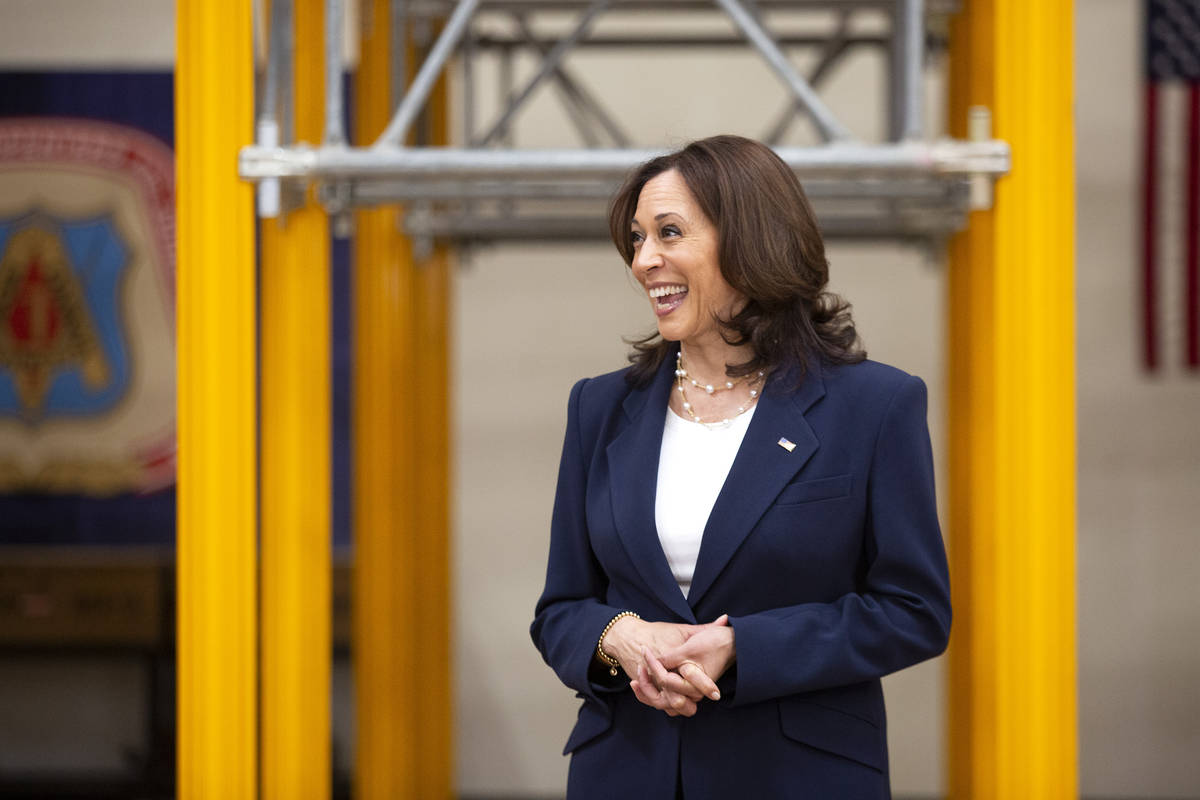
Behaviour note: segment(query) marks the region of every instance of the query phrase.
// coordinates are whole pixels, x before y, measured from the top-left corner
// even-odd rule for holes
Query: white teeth
[[[673,294],[687,292],[687,287],[680,285],[672,285],[668,286],[656,287],[649,290],[649,296],[652,298],[658,298]]]

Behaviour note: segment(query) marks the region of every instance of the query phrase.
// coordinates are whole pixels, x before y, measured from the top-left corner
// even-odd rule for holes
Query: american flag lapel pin
[[[796,445],[785,437],[781,437],[778,441],[777,444],[784,449],[790,453],[795,449]]]

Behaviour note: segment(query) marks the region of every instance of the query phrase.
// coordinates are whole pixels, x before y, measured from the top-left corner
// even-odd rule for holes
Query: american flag
[[[1192,370],[1200,369],[1200,0],[1145,0],[1145,76],[1143,166],[1142,297],[1143,365],[1153,372],[1165,363],[1180,363]]]

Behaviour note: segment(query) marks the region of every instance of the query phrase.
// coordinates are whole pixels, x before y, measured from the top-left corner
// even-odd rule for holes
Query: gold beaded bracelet
[[[599,637],[596,650],[596,654],[600,660],[609,666],[609,671],[611,676],[615,677],[619,674],[620,662],[611,656],[604,650],[603,645],[604,638],[618,620],[624,617],[631,616],[638,619],[642,619],[636,612],[626,610],[613,617],[604,628]]]

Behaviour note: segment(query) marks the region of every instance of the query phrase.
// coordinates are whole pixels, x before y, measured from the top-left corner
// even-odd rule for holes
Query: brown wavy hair
[[[741,377],[759,370],[770,371],[773,381],[786,375],[788,384],[797,385],[816,360],[834,364],[855,363],[865,358],[846,300],[827,290],[828,270],[823,241],[812,208],[796,175],[773,150],[761,143],[740,136],[720,135],[692,142],[681,150],[652,159],[634,170],[608,206],[610,233],[617,249],[629,267],[634,257],[631,227],[641,190],[652,177],[676,169],[718,233],[719,268],[725,281],[749,300],[731,319],[718,319],[724,340],[732,346],[751,345],[754,355],[748,362],[725,365],[728,377]],[[674,346],[655,332],[631,341],[629,383],[645,387]]]

